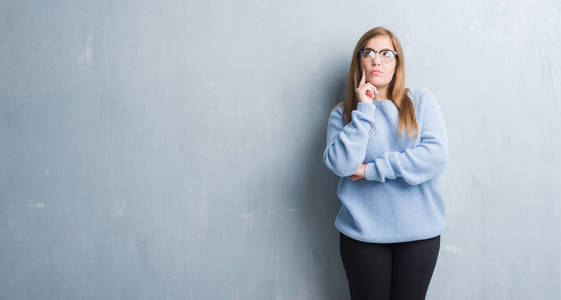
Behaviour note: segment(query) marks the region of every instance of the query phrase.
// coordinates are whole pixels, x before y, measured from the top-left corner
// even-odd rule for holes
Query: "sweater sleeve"
[[[353,175],[362,164],[365,159],[370,130],[374,121],[374,114],[376,107],[374,103],[369,103],[359,102],[356,109],[351,112],[351,121],[345,125],[342,115],[342,107],[337,107],[332,110],[328,119],[327,130],[326,147],[323,154],[323,162],[327,168],[340,177],[345,177]]]
[[[412,148],[408,148],[401,152],[386,152],[381,156],[372,161],[367,163],[365,169],[365,179],[383,182],[388,179],[395,179],[400,176],[407,183],[411,185],[418,185],[433,178],[443,172],[449,159],[447,130],[441,109],[436,98],[429,92],[423,114],[423,125],[421,129],[421,137],[419,145]]]

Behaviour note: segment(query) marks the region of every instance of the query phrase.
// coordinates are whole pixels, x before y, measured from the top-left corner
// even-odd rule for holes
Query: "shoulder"
[[[344,105],[344,101],[339,101],[335,106],[331,108],[330,112],[330,116],[341,116],[343,113]]]
[[[423,110],[427,108],[437,106],[439,105],[439,101],[433,92],[426,88],[422,87],[420,88],[408,88],[408,94],[413,102],[414,106],[417,110]]]
[[[331,108],[328,116],[328,120],[327,124],[328,128],[342,128],[343,125],[344,127],[344,119],[343,115],[344,105],[344,101],[341,101]]]

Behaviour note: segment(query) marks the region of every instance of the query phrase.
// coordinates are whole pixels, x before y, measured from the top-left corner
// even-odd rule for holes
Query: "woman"
[[[353,53],[346,89],[346,98],[332,109],[328,121],[326,146],[323,156],[323,162],[331,171],[340,177],[337,190],[337,195],[342,204],[334,224],[340,232],[340,253],[347,278],[352,299],[424,299],[435,267],[440,247],[440,235],[446,226],[445,211],[439,185],[439,175],[443,172],[448,161],[448,142],[446,126],[437,98],[426,88],[405,88],[404,57],[400,43],[392,32],[383,27],[377,27],[368,31],[359,39]]]

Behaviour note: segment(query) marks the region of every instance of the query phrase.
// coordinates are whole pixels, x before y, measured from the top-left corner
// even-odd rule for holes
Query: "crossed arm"
[[[365,180],[373,180],[382,182],[393,179],[401,178],[410,185],[420,184],[433,178],[444,171],[449,158],[447,132],[442,112],[435,98],[426,103],[423,114],[423,123],[420,134],[420,143],[416,146],[400,152],[386,152],[375,160],[367,163],[365,169]],[[324,164],[333,172],[340,177],[352,176],[360,167],[364,160],[368,139],[368,132],[373,121],[373,109],[366,103],[359,103],[356,110],[352,112],[352,121],[343,127],[342,115],[338,109],[333,110],[329,118],[326,148],[323,155]]]

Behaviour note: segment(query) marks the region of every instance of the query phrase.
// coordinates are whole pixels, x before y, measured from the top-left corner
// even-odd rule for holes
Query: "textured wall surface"
[[[450,145],[450,161],[441,181],[448,221],[427,299],[561,299],[561,186],[558,172],[561,167],[561,1],[308,1],[69,1],[0,0],[0,299],[348,299],[347,283],[338,250],[338,234],[333,222],[340,205],[336,195],[337,177],[322,165],[328,111],[342,96],[352,51],[359,36],[379,24],[395,32],[404,46],[408,87],[427,87],[438,97],[446,119]]]

